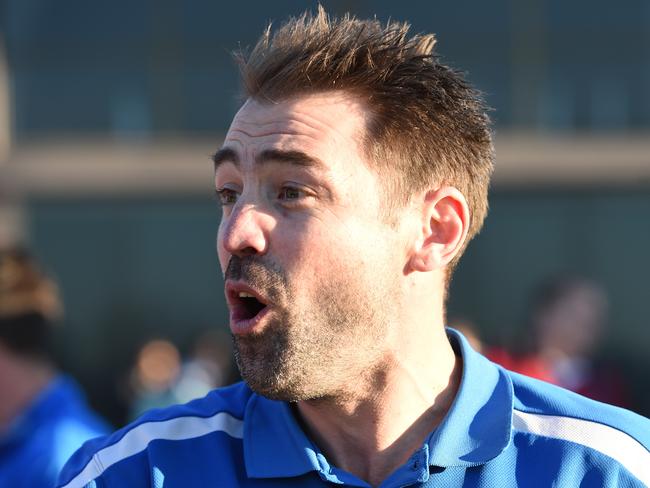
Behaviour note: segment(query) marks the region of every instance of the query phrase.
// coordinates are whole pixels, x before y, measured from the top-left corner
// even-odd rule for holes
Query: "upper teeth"
[[[246,292],[239,292],[239,295],[237,295],[241,298],[247,297],[254,298],[254,295],[251,294]]]

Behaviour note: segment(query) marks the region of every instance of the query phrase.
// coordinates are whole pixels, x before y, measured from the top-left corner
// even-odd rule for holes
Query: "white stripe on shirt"
[[[83,470],[62,488],[81,488],[99,476],[114,464],[144,450],[152,440],[183,440],[199,437],[217,431],[224,432],[234,438],[243,439],[243,421],[236,418],[225,412],[220,412],[210,417],[179,417],[164,421],[148,422],[139,425],[129,431],[116,443],[104,448],[97,452]]]
[[[595,450],[615,460],[646,485],[650,486],[650,452],[638,441],[624,432],[612,427],[591,421],[568,417],[529,413],[513,410],[513,427],[517,431],[573,442]]]

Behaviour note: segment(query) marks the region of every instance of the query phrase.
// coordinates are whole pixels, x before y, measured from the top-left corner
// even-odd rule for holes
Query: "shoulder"
[[[627,410],[598,402],[550,384],[507,371],[512,380],[514,397],[513,408],[513,434],[527,437],[528,442],[533,443],[541,441],[548,445],[553,445],[565,452],[581,458],[587,456],[600,458],[600,462],[612,469],[621,467],[643,482],[650,484],[650,473],[647,468],[650,463],[650,420]]]
[[[104,421],[90,412],[81,412],[81,415],[77,416],[68,415],[58,418],[56,422],[51,426],[52,443],[53,449],[50,455],[50,460],[55,468],[55,476],[63,467],[71,456],[88,440],[98,438],[109,433],[110,429]]]
[[[5,486],[25,485],[34,486],[52,486],[56,482],[57,476],[68,459],[85,441],[110,432],[108,425],[88,407],[82,392],[76,383],[67,376],[57,375],[45,385],[33,403],[23,411],[15,426],[13,439],[5,444],[0,460],[0,465],[4,466],[4,473],[0,473],[0,485]],[[38,463],[34,464],[34,459],[39,459]],[[12,473],[6,473],[8,467]]]
[[[55,392],[50,400],[57,405],[49,409],[49,416],[56,431],[57,436],[62,439],[76,439],[80,442],[76,446],[81,446],[81,441],[109,433],[111,429],[108,423],[90,408],[81,389],[75,381],[65,376],[60,380]]]
[[[581,426],[596,428],[593,424],[605,426],[618,431],[627,436],[631,437],[647,449],[650,449],[650,420],[628,410],[592,400],[551,384],[508,371],[513,384],[515,414],[525,418],[541,417],[574,419]]]
[[[177,405],[162,409],[151,410],[134,422],[108,436],[86,442],[70,459],[59,476],[59,486],[70,488],[83,486],[88,482],[102,475],[104,471],[119,463],[135,462],[137,455],[146,451],[154,441],[168,441],[180,443],[212,434],[223,435],[229,438],[239,440],[243,437],[243,418],[245,409],[252,392],[243,382],[230,387],[214,390],[204,397],[182,405]]]

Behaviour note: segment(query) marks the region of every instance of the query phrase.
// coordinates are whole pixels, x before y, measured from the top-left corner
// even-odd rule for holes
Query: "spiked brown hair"
[[[383,24],[377,20],[360,20],[349,15],[339,18],[330,18],[320,6],[316,15],[307,12],[297,18],[291,18],[273,33],[270,24],[250,54],[239,52],[235,54],[241,69],[245,96],[264,102],[273,103],[304,94],[334,90],[341,90],[359,96],[369,111],[364,146],[371,161],[380,174],[392,208],[406,204],[412,195],[432,187],[447,184],[458,188],[468,201],[471,216],[467,242],[479,232],[488,210],[487,195],[490,177],[493,167],[493,150],[489,120],[481,95],[465,81],[462,74],[440,63],[434,51],[435,39],[433,33],[408,36],[409,24],[394,22]],[[449,269],[456,263],[459,253]]]

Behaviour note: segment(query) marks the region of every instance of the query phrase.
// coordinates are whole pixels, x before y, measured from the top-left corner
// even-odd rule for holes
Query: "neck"
[[[409,334],[402,334],[399,344],[368,374],[354,382],[353,388],[335,397],[299,402],[297,407],[299,415],[309,435],[336,466],[349,472],[376,487],[422,446],[427,437],[442,420],[449,409],[459,386],[462,367],[460,359],[456,358],[445,334],[441,319],[438,326],[414,331]]]

